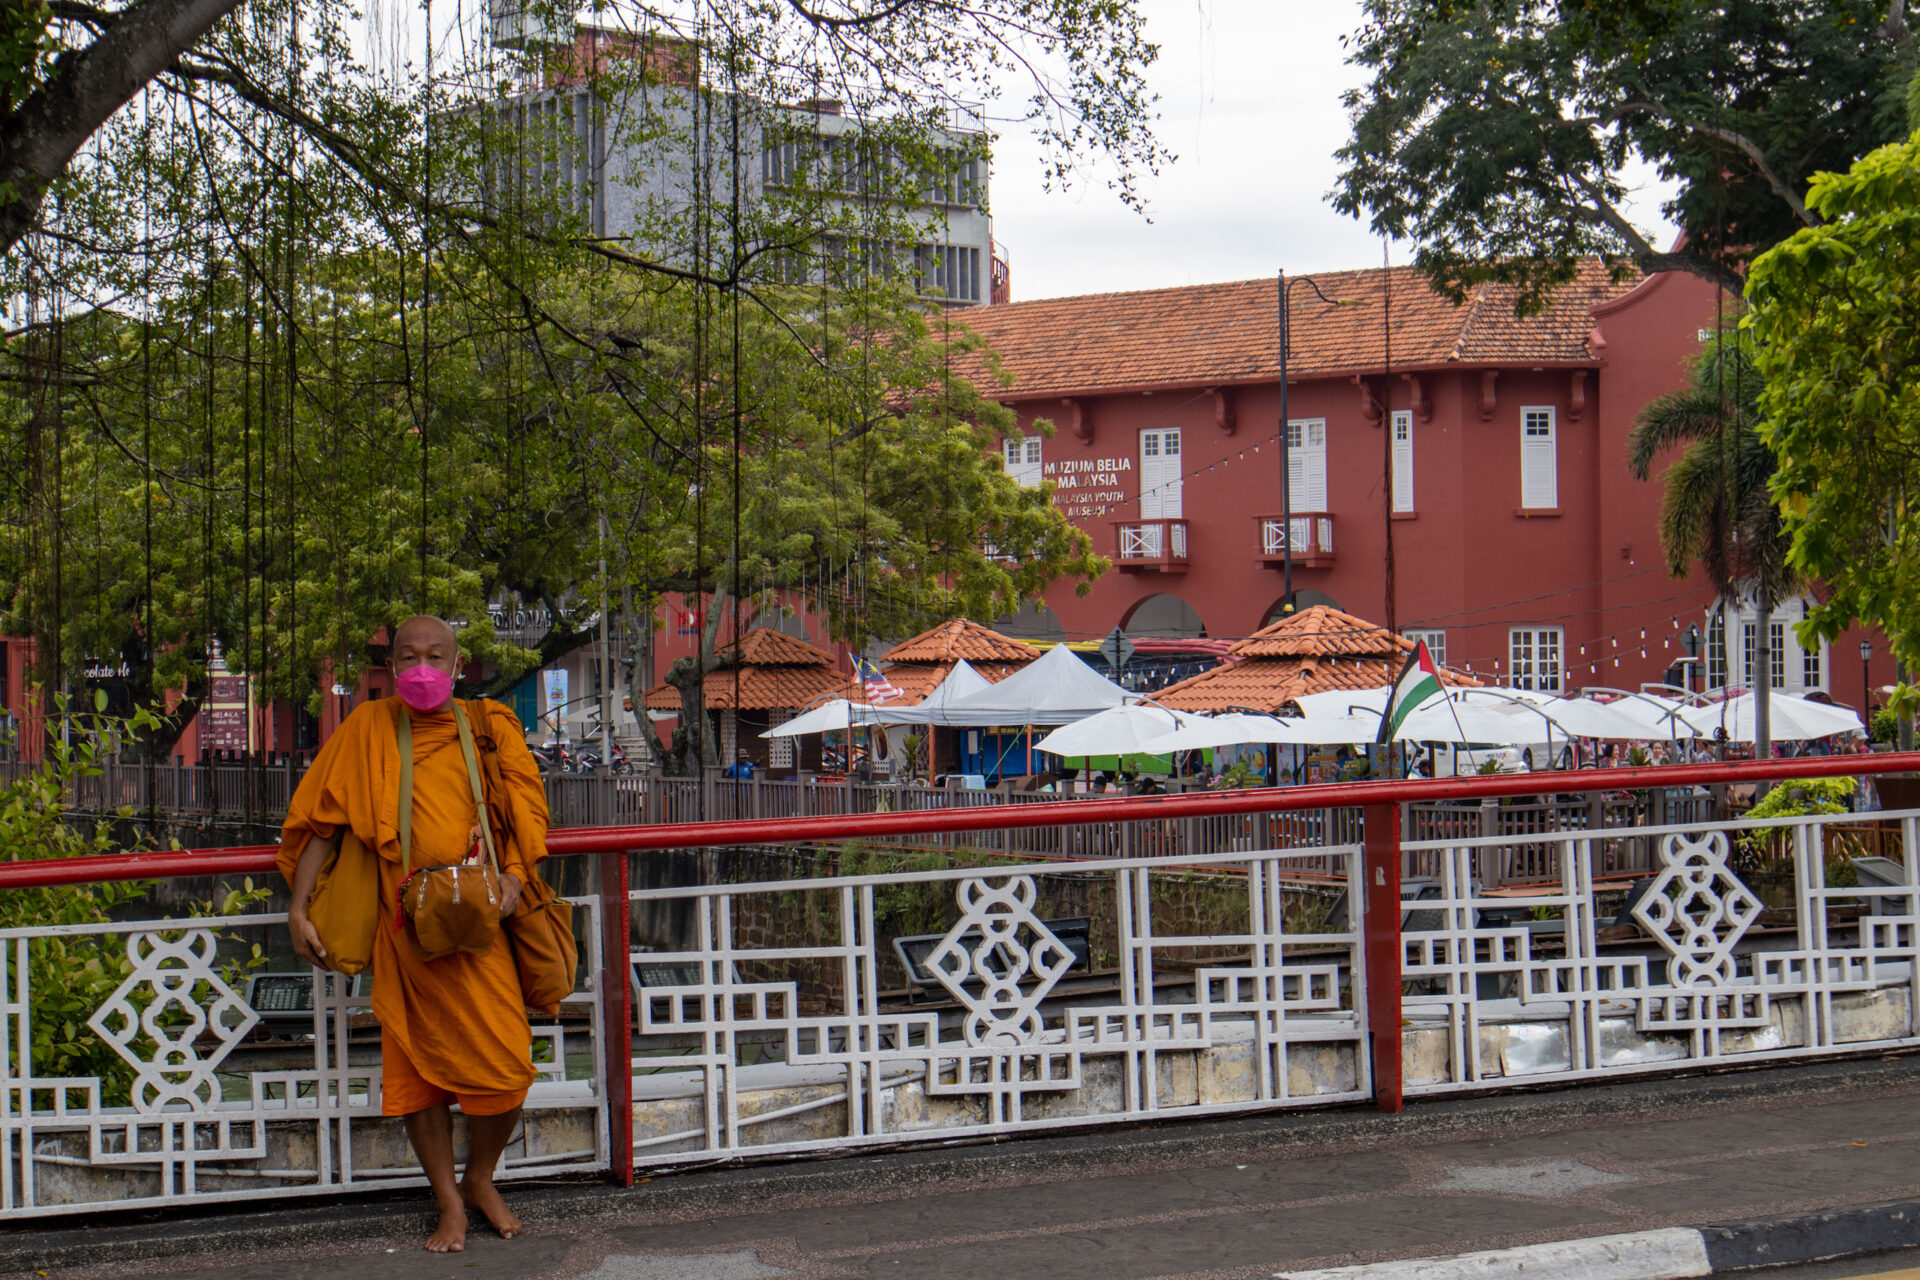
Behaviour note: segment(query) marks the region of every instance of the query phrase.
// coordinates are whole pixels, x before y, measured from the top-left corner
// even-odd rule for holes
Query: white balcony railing
[[[1188,527],[1185,519],[1152,519],[1116,523],[1116,563],[1123,568],[1184,568],[1188,561]]]
[[[1334,517],[1326,513],[1295,513],[1289,516],[1262,516],[1256,518],[1259,524],[1259,556],[1268,565],[1283,564],[1290,550],[1295,567],[1329,567],[1334,561]]]

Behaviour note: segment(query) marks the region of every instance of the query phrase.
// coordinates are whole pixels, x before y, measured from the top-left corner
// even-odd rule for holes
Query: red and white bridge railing
[[[1328,786],[944,811],[555,831],[548,873],[575,896],[584,930],[582,987],[556,1018],[535,1020],[536,1080],[504,1176],[599,1173],[630,1182],[637,1170],[1131,1121],[1361,1102],[1398,1110],[1407,1096],[1903,1047],[1919,1043],[1920,891],[1915,810],[1723,822],[1676,798],[1713,785],[1916,771],[1920,754]],[[284,914],[264,911],[229,917],[140,918],[0,930],[6,1075],[0,1081],[0,1219],[164,1203],[343,1193],[419,1180],[398,1121],[379,1117],[379,1037],[366,986],[284,964]],[[0,891],[118,881],[267,876],[273,850],[249,848],[0,864]],[[1067,827],[1042,856],[971,851],[972,832]],[[1402,839],[1402,812],[1449,814],[1461,821],[1426,821],[1427,839]],[[1587,796],[1645,791],[1667,798],[1641,807]],[[1495,820],[1503,807],[1558,816],[1516,825]],[[949,838],[948,850],[908,847],[932,833]]]

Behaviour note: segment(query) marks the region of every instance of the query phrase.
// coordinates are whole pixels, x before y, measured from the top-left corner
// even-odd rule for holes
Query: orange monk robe
[[[391,924],[402,874],[398,828],[399,760],[396,730],[400,699],[385,697],[358,706],[324,745],[298,787],[288,809],[277,865],[289,882],[310,836],[330,836],[344,824],[379,855],[382,916],[374,947],[372,1004],[389,1055],[396,1047],[426,1084],[452,1095],[523,1095],[536,1073],[530,1057],[530,1032],[515,966],[505,932],[483,956],[463,952],[423,962]],[[411,712],[414,764],[411,856],[414,867],[456,864],[465,856],[476,821],[470,782],[451,709],[437,716]],[[528,882],[545,853],[548,810],[541,780],[514,713],[498,702],[468,702],[475,738],[490,738],[498,751],[513,821],[513,838],[499,841],[500,869]],[[503,1099],[493,1110],[510,1110],[518,1101]]]

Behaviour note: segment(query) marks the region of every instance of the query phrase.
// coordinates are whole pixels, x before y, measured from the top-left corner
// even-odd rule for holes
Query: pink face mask
[[[434,712],[443,707],[451,697],[453,689],[453,676],[429,663],[421,663],[397,673],[395,677],[398,695],[409,708],[424,713]]]

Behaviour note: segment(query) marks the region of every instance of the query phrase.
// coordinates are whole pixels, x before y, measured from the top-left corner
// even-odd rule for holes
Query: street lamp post
[[[1283,564],[1283,611],[1291,613],[1293,604],[1293,569],[1291,539],[1291,514],[1290,433],[1288,399],[1289,333],[1290,322],[1288,296],[1289,285],[1283,268],[1278,274],[1278,351],[1280,376],[1279,475],[1281,499]]]
[[[1872,736],[1872,731],[1870,697],[1871,693],[1870,678],[1870,659],[1872,655],[1872,642],[1864,638],[1859,645],[1859,652],[1862,664],[1862,680],[1863,694],[1861,715],[1867,729],[1869,741]]]
[[[1347,300],[1329,298],[1311,277],[1297,277],[1290,281],[1280,269],[1277,280],[1278,332],[1278,349],[1280,380],[1280,409],[1279,444],[1284,588],[1283,609],[1291,613],[1293,598],[1293,572],[1291,510],[1290,419],[1288,404],[1288,372],[1290,348],[1290,293],[1292,286],[1304,281],[1322,301],[1331,306],[1345,305]]]

